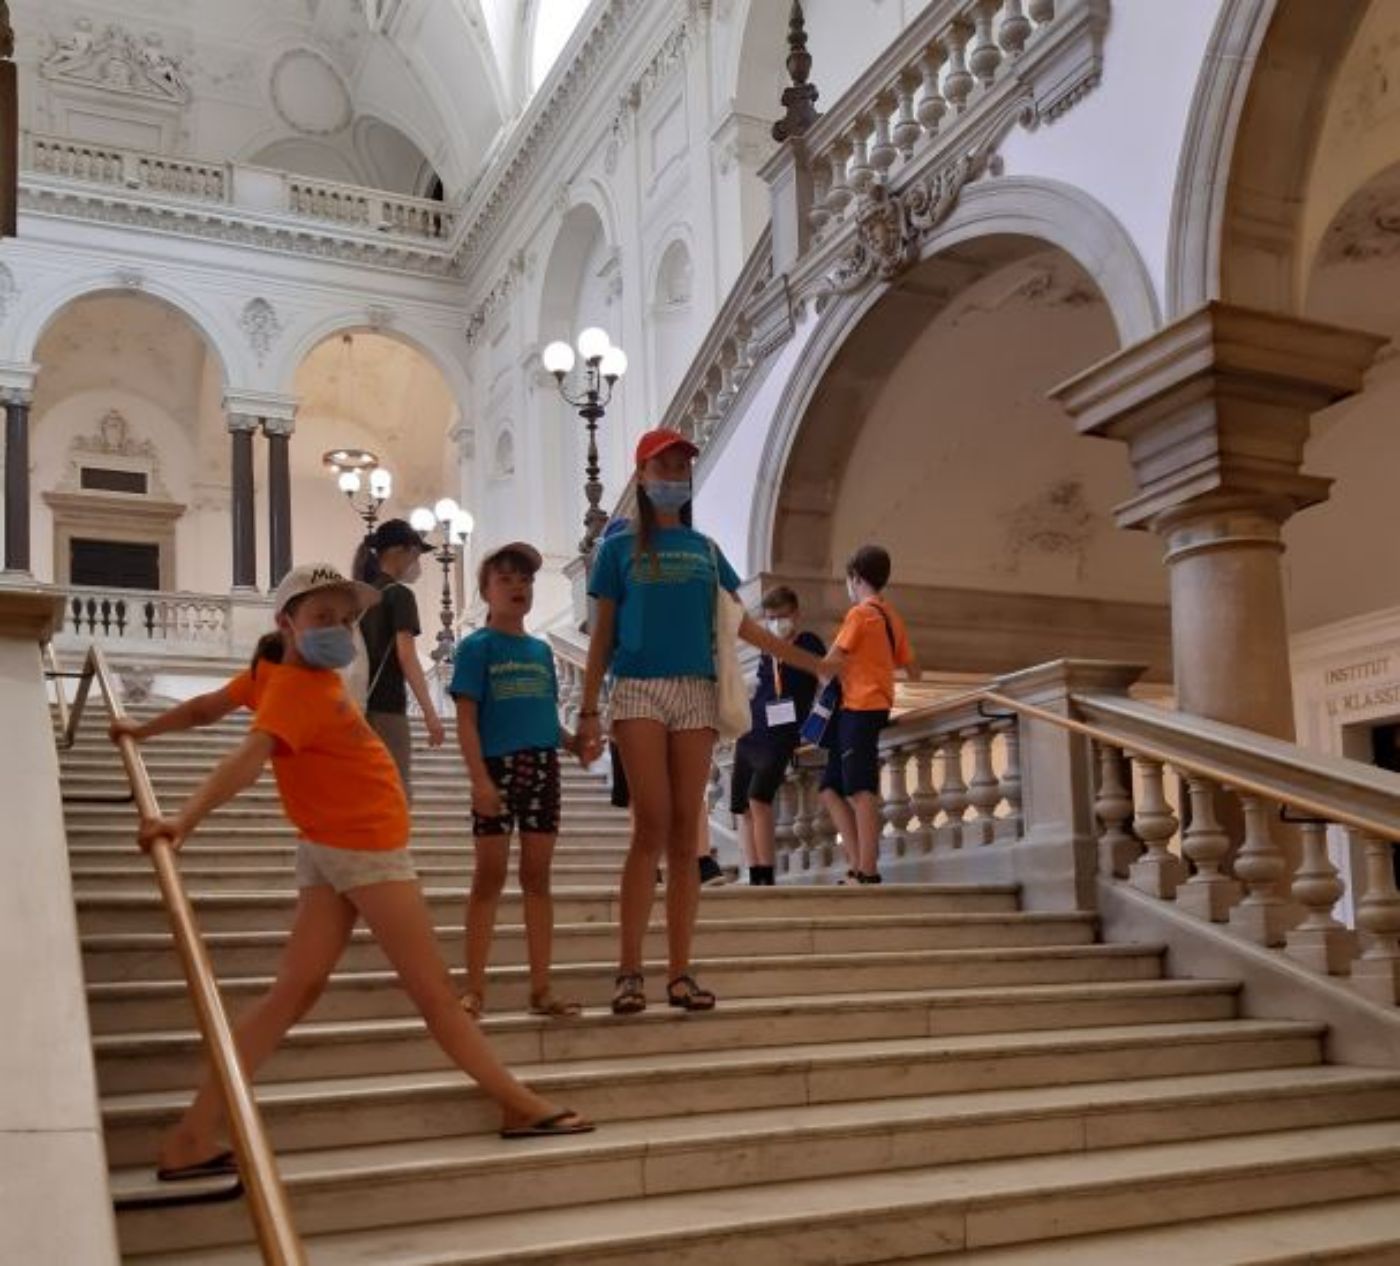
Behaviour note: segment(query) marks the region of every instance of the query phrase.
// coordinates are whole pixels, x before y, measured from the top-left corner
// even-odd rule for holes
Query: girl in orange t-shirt
[[[263,639],[254,662],[251,690],[226,687],[207,711],[246,702],[256,709],[250,734],[197,788],[176,817],[142,822],[140,837],[144,848],[164,836],[178,849],[209,813],[254,783],[270,759],[286,813],[299,830],[297,857],[298,902],[290,937],[271,990],[239,1023],[235,1035],[241,1062],[250,1076],[275,1050],[286,1033],[314,1005],[362,915],[445,1053],[502,1106],[504,1137],[578,1133],[594,1128],[578,1114],[546,1102],[511,1075],[458,1004],[407,849],[410,826],[407,803],[392,758],[346,695],[336,670],[353,658],[353,624],[378,595],[373,589],[347,580],[328,564],[294,568],[278,588],[275,603],[278,632]],[[162,1144],[157,1176],[169,1181],[233,1171],[233,1157],[216,1140],[223,1112],[216,1085],[207,1076],[190,1107]]]

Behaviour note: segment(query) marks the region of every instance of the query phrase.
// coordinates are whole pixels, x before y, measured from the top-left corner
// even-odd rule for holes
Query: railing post
[[[1352,832],[1356,842],[1365,851],[1366,887],[1357,906],[1357,924],[1367,935],[1367,944],[1364,952],[1353,968],[1352,977],[1357,988],[1368,997],[1387,1006],[1400,1005],[1400,894],[1397,890],[1392,853],[1395,843],[1361,832]]]
[[[1009,852],[1016,880],[1022,885],[1023,907],[1032,910],[1091,910],[1095,908],[1099,845],[1095,808],[1094,755],[1089,741],[1052,723],[1032,717],[1022,717],[1020,742],[1025,830],[1021,842]],[[999,679],[994,687],[1001,695],[1070,717],[1075,692],[1123,695],[1145,670],[1140,666],[1094,661],[1061,660]]]

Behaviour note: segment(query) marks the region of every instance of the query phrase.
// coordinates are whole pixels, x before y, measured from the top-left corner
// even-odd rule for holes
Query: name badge
[[[797,723],[797,717],[795,703],[791,700],[781,700],[766,705],[766,724],[771,728]]]

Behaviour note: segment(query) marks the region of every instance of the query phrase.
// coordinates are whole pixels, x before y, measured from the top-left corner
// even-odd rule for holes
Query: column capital
[[[231,412],[226,415],[226,422],[227,430],[231,433],[252,433],[256,431],[259,425],[259,419],[256,415],[245,413]]]
[[[1303,473],[1301,467],[1312,414],[1362,390],[1365,372],[1387,340],[1384,336],[1212,302],[1055,388],[1050,394],[1074,418],[1079,432],[1127,443],[1139,494],[1116,509],[1117,522],[1125,528],[1154,528],[1201,499],[1242,496],[1255,499],[1282,523],[1294,512],[1327,499],[1331,481]]]
[[[0,362],[0,404],[31,404],[36,380],[41,368],[40,364],[17,362]]]
[[[288,438],[294,433],[295,427],[294,417],[264,416],[262,422],[264,433],[269,437]]]
[[[277,433],[290,434],[299,404],[298,398],[278,393],[231,387],[224,392],[223,403],[224,412],[232,419],[235,415],[252,417],[265,425],[273,421],[286,423],[286,429]],[[234,429],[230,420],[230,429]],[[275,432],[268,428],[270,434]]]

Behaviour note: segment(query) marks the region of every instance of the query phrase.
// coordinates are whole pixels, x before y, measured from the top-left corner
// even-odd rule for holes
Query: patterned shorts
[[[619,678],[614,685],[610,701],[609,712],[611,725],[622,721],[642,719],[660,722],[670,732],[710,729],[718,731],[718,687],[713,679],[694,677],[668,678]]]
[[[522,834],[557,834],[560,822],[561,796],[561,777],[557,750],[531,749],[485,759],[487,768],[500,794],[504,811],[499,817],[486,817],[473,813],[473,835],[478,837],[509,836],[517,825]]]

